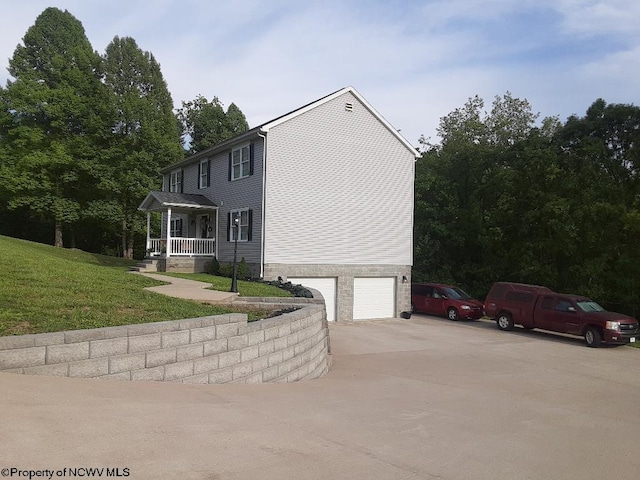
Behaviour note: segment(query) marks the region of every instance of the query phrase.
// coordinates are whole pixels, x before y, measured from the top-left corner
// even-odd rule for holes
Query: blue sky
[[[563,121],[571,114],[583,115],[594,99],[603,98],[609,103],[631,103],[640,106],[640,2],[636,0],[328,0],[324,1],[274,0],[157,0],[151,1],[135,0],[0,0],[3,15],[0,19],[0,84],[6,85],[8,60],[37,16],[50,5],[68,11],[81,22],[95,50],[102,54],[114,36],[133,37],[141,48],[155,54],[177,107],[201,94],[209,99],[216,95],[225,106],[235,101],[253,127],[351,84],[416,147],[421,134],[437,142],[436,129],[440,119],[475,95],[482,97],[488,110],[494,97],[510,91],[514,97],[526,98],[541,116],[559,116]]]

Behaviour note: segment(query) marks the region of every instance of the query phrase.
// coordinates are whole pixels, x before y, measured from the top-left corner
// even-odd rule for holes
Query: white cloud
[[[636,38],[640,36],[640,30],[638,26],[638,20],[640,16],[640,3],[636,0],[554,0],[550,3],[563,15],[565,28],[570,32],[590,36],[603,34],[608,35],[631,35]]]
[[[348,85],[353,85],[415,146],[421,133],[433,138],[440,118],[463,104],[476,93],[488,102],[509,90],[516,96],[527,98],[541,116],[583,114],[592,101],[601,96],[609,102],[640,103],[636,79],[640,74],[640,31],[635,23],[640,16],[640,3],[635,0],[524,0],[517,2],[498,0],[334,0],[301,2],[294,0],[246,0],[242,2],[191,0],[163,0],[151,3],[140,0],[33,0],[11,3],[0,20],[0,59],[7,59],[38,15],[50,5],[69,10],[83,25],[96,51],[102,52],[115,35],[133,37],[141,48],[152,52],[160,64],[177,107],[201,94],[210,99],[216,95],[227,106],[233,101],[242,109],[252,127]],[[4,84],[8,76],[0,72],[0,82]]]

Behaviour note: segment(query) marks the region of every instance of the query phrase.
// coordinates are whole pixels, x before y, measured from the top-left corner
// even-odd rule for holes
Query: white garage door
[[[327,314],[327,321],[335,321],[336,309],[336,277],[308,278],[288,277],[288,280],[293,284],[299,284],[318,290],[323,295],[325,302]]]
[[[371,278],[359,277],[361,278],[354,278],[354,300],[353,319],[356,320],[362,319],[389,318],[395,317],[395,277]]]

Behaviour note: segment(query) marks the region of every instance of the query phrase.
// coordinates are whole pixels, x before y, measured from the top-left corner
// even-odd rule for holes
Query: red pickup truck
[[[556,332],[583,336],[588,347],[599,347],[601,343],[620,344],[633,343],[639,340],[638,320],[619,313],[607,311],[595,302],[586,297],[576,295],[556,293],[545,287],[515,283],[496,282],[485,299],[484,310],[488,317],[496,320],[497,327],[502,330],[512,330],[517,323],[526,329],[536,328]]]

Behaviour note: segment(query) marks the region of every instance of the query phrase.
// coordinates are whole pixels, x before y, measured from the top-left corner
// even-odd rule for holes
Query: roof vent
[[[353,112],[353,104],[349,102],[345,103],[345,111],[351,112],[352,110]]]

